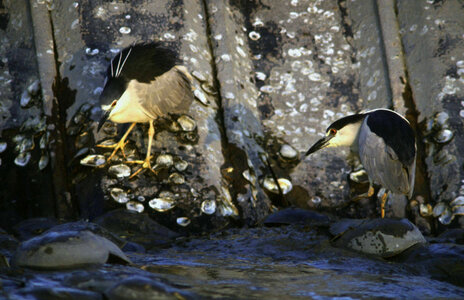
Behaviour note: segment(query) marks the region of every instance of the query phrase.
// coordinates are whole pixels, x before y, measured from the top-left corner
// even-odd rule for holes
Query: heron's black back
[[[413,163],[416,155],[415,136],[414,132],[407,121],[392,111],[380,109],[366,113],[369,117],[367,121],[370,130],[383,139],[386,144],[393,149],[401,162],[407,166]]]
[[[156,42],[142,43],[127,47],[120,51],[112,60],[106,72],[106,83],[100,98],[100,103],[108,105],[114,100],[119,99],[126,89],[128,84],[132,80],[136,80],[143,83],[148,83],[170,70],[178,63],[178,57],[176,52]]]
[[[107,72],[108,78],[115,77],[121,77],[129,81],[133,79],[144,83],[148,83],[156,77],[161,75],[168,71],[175,66],[178,61],[177,53],[157,42],[151,42],[149,43],[141,43],[125,48],[113,58]],[[118,64],[120,68],[120,74],[115,73],[118,68]]]

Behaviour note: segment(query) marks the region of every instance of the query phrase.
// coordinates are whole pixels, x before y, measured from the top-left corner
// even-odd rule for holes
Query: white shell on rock
[[[464,204],[464,196],[459,196],[456,198],[452,201],[451,200],[450,206],[454,207],[455,206],[463,206]]]
[[[22,153],[23,152],[29,151],[34,149],[35,148],[35,144],[33,139],[31,138],[26,138],[25,136],[25,138],[21,140],[21,142],[16,146],[17,150]]]
[[[442,214],[441,214],[439,218],[438,218],[441,223],[445,225],[448,225],[453,221],[454,217],[454,216],[450,209],[446,208]]]
[[[196,70],[194,70],[191,74],[192,76],[200,81],[202,81],[202,82],[207,80],[207,79],[204,74]]]
[[[222,204],[223,205],[219,205],[218,209],[221,216],[230,216],[237,215],[234,210],[234,209],[229,206]]]
[[[464,206],[456,206],[452,208],[453,215],[464,215]]]
[[[183,131],[190,132],[195,130],[196,126],[196,122],[190,117],[186,115],[181,115],[177,120],[183,130]]]
[[[22,153],[21,153],[15,158],[14,163],[18,166],[22,167],[26,166],[29,162],[31,158],[31,153],[29,152],[24,152]]]
[[[178,173],[172,173],[169,177],[168,179],[169,181],[170,182],[177,185],[185,183],[185,179],[184,176]]]
[[[201,205],[201,211],[206,214],[210,215],[215,213],[216,209],[216,201],[214,200],[204,200]]]
[[[191,222],[191,220],[187,217],[178,217],[176,221],[178,225],[183,226],[183,227],[188,226]]]
[[[444,212],[447,207],[447,205],[443,202],[439,202],[438,205],[437,203],[433,209],[433,215],[434,217],[438,217]]]
[[[134,212],[142,213],[144,210],[144,205],[136,201],[130,201],[126,203],[126,208],[131,211],[136,211]]]
[[[90,166],[94,167],[103,165],[106,161],[105,157],[103,155],[99,155],[91,154],[93,155],[88,155],[88,156],[82,159],[81,159],[80,163],[81,165]]]
[[[169,167],[173,165],[173,159],[172,155],[168,154],[160,154],[156,159],[156,165],[164,167]]]
[[[292,146],[285,144],[281,146],[280,150],[280,154],[283,158],[290,159],[295,159],[298,155],[298,153]]]
[[[263,181],[263,186],[270,192],[278,194],[279,192],[279,188],[276,183],[273,177],[266,177]],[[276,180],[278,181],[278,183],[283,194],[286,194],[292,190],[292,184],[288,179],[284,178],[280,178]]]
[[[0,144],[0,153],[1,153],[5,151],[7,147],[7,143],[5,141],[1,141]]]
[[[108,171],[110,174],[117,178],[122,178],[129,177],[131,173],[131,171],[130,167],[124,164],[117,164],[119,165],[114,165],[109,168]]]
[[[40,89],[40,81],[41,80],[37,79],[31,83],[27,88],[28,93],[33,96],[35,96],[39,93]]]
[[[248,169],[246,169],[246,170],[242,172],[242,176],[249,182],[254,186],[255,184],[256,186],[256,176],[251,174],[250,170]]]
[[[170,197],[158,197],[160,198],[155,198],[149,201],[149,206],[155,210],[159,212],[164,212],[169,210],[173,208],[176,204],[174,199]]]
[[[31,95],[26,91],[24,91],[21,96],[20,101],[20,105],[22,108],[26,108],[31,103],[32,99]]]
[[[446,143],[450,141],[453,137],[454,135],[452,131],[448,129],[444,129],[440,131],[439,131],[435,137],[436,138],[434,138],[437,143]]]
[[[41,170],[42,170],[46,168],[49,162],[49,155],[46,153],[45,153],[40,157],[38,165],[40,171]]]
[[[256,40],[260,39],[261,35],[257,32],[255,31],[251,31],[249,34],[249,38],[252,40],[256,41]]]
[[[440,112],[435,116],[435,120],[440,127],[442,127],[448,122],[449,118],[449,117],[448,113],[444,112]]]
[[[176,162],[174,166],[177,171],[182,172],[186,170],[188,166],[188,163],[187,162],[183,160],[180,160]]]
[[[119,188],[112,188],[110,192],[111,196],[116,202],[121,203],[126,203],[129,201],[129,197],[127,193],[123,189]]]
[[[200,90],[199,89],[195,89],[194,94],[195,98],[201,102],[202,104],[207,105],[209,104],[209,102],[205,94]]]
[[[126,26],[122,26],[124,27],[120,27],[119,32],[122,34],[129,34],[131,32],[131,28]]]

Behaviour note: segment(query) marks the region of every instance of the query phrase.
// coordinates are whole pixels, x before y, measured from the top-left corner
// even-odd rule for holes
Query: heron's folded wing
[[[149,83],[139,83],[136,93],[139,100],[140,105],[146,114],[153,118],[165,115],[169,113],[174,114],[179,114],[188,112],[190,106],[194,98],[191,86],[190,77],[185,68],[177,66],[160,76],[157,77]]]
[[[399,160],[397,155],[392,148],[386,145],[386,144],[382,138],[372,133],[364,123],[361,131],[359,145],[359,153],[360,159],[370,178],[373,182],[381,185],[394,193],[409,194],[412,187],[410,177],[410,166],[406,166]]]

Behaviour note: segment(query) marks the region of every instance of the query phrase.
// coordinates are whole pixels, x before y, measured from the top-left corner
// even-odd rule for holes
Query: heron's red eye
[[[337,130],[332,128],[331,128],[329,132],[330,132],[331,135],[335,135],[337,132]]]
[[[111,105],[111,107],[114,107],[116,105],[117,101],[118,100],[114,100]]]

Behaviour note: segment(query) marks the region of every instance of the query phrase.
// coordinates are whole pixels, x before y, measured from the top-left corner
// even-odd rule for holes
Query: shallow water
[[[146,270],[156,273],[170,282],[188,286],[190,291],[203,296],[225,297],[246,299],[253,298],[267,298],[284,299],[304,297],[323,299],[330,297],[351,298],[389,297],[394,298],[459,298],[464,296],[464,289],[445,282],[437,281],[407,265],[367,257],[331,247],[325,238],[319,238],[311,231],[296,231],[289,228],[265,228],[241,230],[226,236],[217,236],[210,239],[193,240],[182,245],[162,251],[154,256],[145,257],[137,262],[145,265]]]

